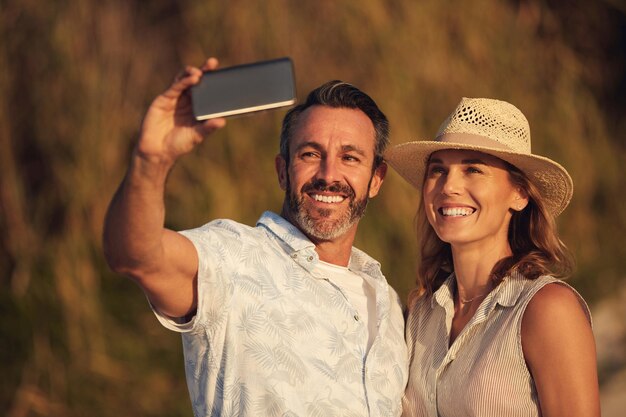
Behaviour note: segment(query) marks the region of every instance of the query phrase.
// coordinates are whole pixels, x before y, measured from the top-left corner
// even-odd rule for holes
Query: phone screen
[[[199,84],[192,87],[191,91],[193,112],[196,120],[204,120],[213,118],[230,116],[292,105],[296,99],[293,65],[290,58],[277,59],[236,66],[205,72]]]

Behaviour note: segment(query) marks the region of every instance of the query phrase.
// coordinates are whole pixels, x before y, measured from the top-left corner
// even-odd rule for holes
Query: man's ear
[[[384,162],[383,161],[374,171],[372,178],[370,182],[370,188],[369,192],[368,197],[371,198],[375,197],[378,193],[386,175],[388,165]]]
[[[287,164],[283,156],[279,154],[275,158],[275,167],[278,179],[279,184],[282,190],[286,192],[287,184]]]

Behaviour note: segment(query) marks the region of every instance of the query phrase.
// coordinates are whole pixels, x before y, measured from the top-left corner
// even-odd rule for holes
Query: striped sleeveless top
[[[549,283],[567,284],[551,276],[543,276],[535,280],[529,280],[517,273],[513,273],[500,283],[483,301],[473,317],[449,347],[449,336],[454,310],[453,298],[455,283],[453,274],[432,296],[419,299],[409,313],[406,328],[406,339],[410,355],[410,369],[409,380],[403,400],[403,416],[461,417],[478,416],[536,417],[541,415],[535,385],[524,359],[521,341],[521,326],[523,314],[529,302],[537,291]],[[589,310],[584,300],[572,289],[578,296],[587,316],[591,322]]]

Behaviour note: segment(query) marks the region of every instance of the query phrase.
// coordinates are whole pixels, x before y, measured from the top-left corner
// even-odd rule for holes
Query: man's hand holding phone
[[[170,87],[153,101],[144,118],[136,151],[137,156],[144,161],[162,166],[168,170],[179,157],[189,152],[209,134],[225,125],[225,117],[233,116],[292,105],[296,100],[293,64],[287,57],[218,69],[218,62],[216,58],[209,58],[201,68],[189,66],[177,76]]]
[[[200,82],[204,72],[215,70],[218,66],[218,60],[210,57],[201,68],[189,66],[176,77],[170,87],[156,98],[151,104],[143,120],[138,144],[136,150],[137,156],[150,162],[161,164],[170,168],[179,157],[189,152],[203,140],[209,134],[225,125],[225,118],[216,118],[200,122],[195,119],[192,108],[191,96],[189,89]]]

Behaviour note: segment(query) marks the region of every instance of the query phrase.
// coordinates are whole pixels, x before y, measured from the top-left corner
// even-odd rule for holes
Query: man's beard
[[[354,190],[347,185],[337,183],[327,184],[326,181],[319,179],[307,183],[302,187],[300,197],[292,190],[289,178],[287,178],[287,188],[285,201],[287,210],[292,221],[306,234],[310,237],[323,241],[328,241],[339,237],[346,233],[349,229],[363,217],[368,202],[369,184],[366,195],[363,199],[357,200]],[[305,207],[305,196],[312,191],[324,192],[325,191],[343,193],[349,201],[348,208],[346,208],[339,218],[332,220],[328,218],[338,209],[319,209],[315,208],[308,210]],[[317,218],[311,216],[310,210],[315,210]]]

